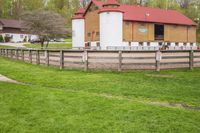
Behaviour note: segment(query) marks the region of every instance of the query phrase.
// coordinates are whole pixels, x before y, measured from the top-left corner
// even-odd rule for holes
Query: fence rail
[[[168,69],[172,69],[185,68],[192,69],[196,67],[200,67],[200,50],[177,50],[157,51],[153,50],[147,51],[139,51],[117,50],[60,50],[45,50],[37,49],[39,50],[33,49],[0,49],[0,56],[2,56],[18,60],[23,60],[23,61],[39,65],[40,64],[48,66],[55,66],[61,69],[70,68],[89,70],[90,69],[99,69],[116,70],[120,71],[127,70],[154,70],[158,71]]]

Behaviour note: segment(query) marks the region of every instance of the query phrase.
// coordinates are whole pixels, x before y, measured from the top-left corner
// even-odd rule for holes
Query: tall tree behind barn
[[[24,20],[24,25],[29,32],[30,33],[38,36],[41,42],[41,47],[44,47],[44,42],[47,42],[46,47],[48,47],[49,40],[57,38],[63,38],[67,36],[66,22],[64,18],[60,15],[57,13],[56,13],[49,11],[44,11],[38,10],[36,11],[26,12],[21,15],[22,20]]]

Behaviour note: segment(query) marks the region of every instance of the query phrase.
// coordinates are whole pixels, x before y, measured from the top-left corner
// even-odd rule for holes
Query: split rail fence
[[[6,57],[18,60],[23,60],[23,61],[39,65],[42,64],[48,66],[55,66],[61,69],[67,68],[72,69],[82,69],[86,70],[97,69],[116,70],[120,71],[127,70],[154,70],[158,71],[168,69],[174,69],[185,68],[192,69],[196,67],[200,67],[200,51],[197,50],[167,51],[120,51],[122,50],[116,51],[90,50],[44,50],[22,49],[0,49],[0,56]]]

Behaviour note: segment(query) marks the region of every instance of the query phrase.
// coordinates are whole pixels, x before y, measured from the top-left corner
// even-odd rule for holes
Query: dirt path
[[[144,100],[144,101],[142,100],[132,99],[121,96],[115,96],[107,94],[99,94],[93,93],[93,95],[94,95],[107,98],[110,99],[126,100],[130,101],[131,102],[137,102],[145,104],[154,105],[167,107],[176,108],[180,108],[190,110],[200,111],[200,107],[196,106],[189,105],[184,103],[173,103],[158,101],[150,101]]]
[[[18,84],[22,84],[20,82],[16,81],[6,77],[7,76],[4,76],[0,74],[0,81],[5,82],[13,83]]]
[[[26,43],[0,43],[0,45],[7,46],[9,46],[19,48],[25,48],[24,44]]]

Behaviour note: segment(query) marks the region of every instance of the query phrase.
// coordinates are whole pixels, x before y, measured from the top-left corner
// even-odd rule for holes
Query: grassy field
[[[1,45],[0,45],[0,48],[15,48],[11,46]]]
[[[72,38],[66,38],[65,41],[68,42],[72,42]]]
[[[50,133],[83,132],[88,133],[101,132],[131,132],[154,133],[158,132],[165,133],[189,133],[200,133],[200,111],[198,110],[200,106],[200,68],[193,71],[184,70],[174,71],[164,71],[159,73],[153,72],[123,72],[125,73],[94,71],[86,72],[74,70],[61,70],[54,68],[49,68],[29,64],[4,58],[0,58],[0,73],[25,84],[19,85],[0,82],[0,132],[3,133]],[[188,106],[193,106],[196,110],[185,108],[178,106],[169,106],[176,103]]]
[[[48,47],[49,48],[67,48],[72,47],[72,44],[70,43],[60,43],[54,44],[56,43],[50,43]],[[41,48],[41,44],[26,44],[23,46],[26,46],[28,48]]]

